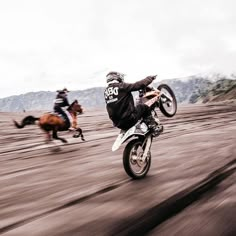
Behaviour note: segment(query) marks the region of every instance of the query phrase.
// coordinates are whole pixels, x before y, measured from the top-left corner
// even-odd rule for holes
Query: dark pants
[[[65,121],[66,126],[69,128],[70,126],[70,121],[68,117],[64,111],[60,106],[54,106],[54,112],[58,113],[58,114],[62,115],[62,116]]]
[[[145,118],[151,115],[151,110],[147,105],[143,104],[139,104],[135,107],[135,111],[128,117],[124,119],[120,120],[119,124],[117,126],[118,128],[126,130],[130,128],[138,122],[141,118]]]

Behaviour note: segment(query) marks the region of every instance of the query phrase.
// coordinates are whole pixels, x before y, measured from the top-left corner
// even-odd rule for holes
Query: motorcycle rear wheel
[[[142,147],[143,142],[142,141],[138,139],[133,139],[135,140],[131,140],[126,146],[123,153],[123,165],[126,172],[131,178],[136,179],[140,179],[145,177],[148,172],[150,168],[151,162],[151,155],[150,151],[149,154],[144,163],[141,159],[141,158],[144,151]]]
[[[177,110],[177,101],[174,93],[172,89],[166,84],[163,84],[159,85],[157,89],[172,98],[172,102],[167,100],[164,95],[162,95],[159,101],[159,107],[162,113],[167,117],[172,117],[176,114]]]

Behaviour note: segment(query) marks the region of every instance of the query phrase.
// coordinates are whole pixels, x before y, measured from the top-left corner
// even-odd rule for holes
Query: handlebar
[[[153,86],[149,85],[148,86],[144,88],[139,90],[139,95],[140,93],[139,97],[140,96],[144,95],[142,94],[145,93],[148,88],[148,91],[153,91],[160,92],[158,89]],[[152,75],[154,76],[147,76],[153,78],[153,81],[156,79],[157,75]]]

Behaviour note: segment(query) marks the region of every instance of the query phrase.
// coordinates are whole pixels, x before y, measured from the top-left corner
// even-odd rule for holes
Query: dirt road
[[[105,111],[88,111],[79,117],[79,123],[84,132],[86,142],[72,138],[72,134],[66,132],[59,134],[68,140],[68,144],[63,144],[58,141],[49,145],[44,143],[44,133],[36,126],[29,126],[23,129],[16,129],[12,124],[12,118],[20,120],[28,114],[39,116],[39,112],[17,113],[0,113],[0,234],[7,235],[58,235],[125,235],[129,226],[127,222],[135,226],[141,222],[132,220],[166,201],[179,192],[199,182],[215,170],[231,162],[231,168],[235,167],[236,149],[236,104],[214,104],[209,106],[204,105],[184,106],[180,107],[176,116],[171,119],[160,116],[165,128],[164,133],[154,141],[152,149],[152,164],[148,175],[144,180],[133,181],[124,172],[122,164],[122,153],[124,146],[114,153],[110,150],[119,130],[112,127]],[[172,215],[162,223],[152,227],[144,232],[153,235],[221,235],[222,231],[229,236],[236,231],[234,222],[227,221],[227,230],[222,225],[221,232],[213,224],[225,223],[225,216],[230,218],[236,214],[235,175],[233,171],[228,178],[218,185],[218,191],[206,191],[203,198],[195,201],[177,215]],[[208,221],[212,222],[208,231],[202,231],[197,227],[191,227],[196,222],[201,225]],[[210,208],[212,213],[204,214]]]

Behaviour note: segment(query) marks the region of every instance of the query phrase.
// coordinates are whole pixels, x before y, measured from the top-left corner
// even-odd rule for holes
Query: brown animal
[[[20,124],[14,120],[13,121],[16,127],[19,128],[23,128],[27,125],[30,125],[35,124],[35,121],[38,121],[38,124],[41,129],[46,132],[47,140],[45,141],[52,141],[52,138],[60,140],[66,144],[67,140],[63,138],[58,137],[57,132],[60,131],[66,131],[70,128],[69,124],[66,124],[65,120],[61,117],[56,114],[50,113],[46,113],[39,117],[39,118],[32,116],[28,116],[24,118]],[[67,109],[68,111],[71,115],[73,119],[72,126],[73,127],[75,132],[73,136],[75,138],[76,138],[80,136],[83,141],[85,141],[82,131],[82,129],[78,127],[77,120],[77,114],[82,114],[83,110],[81,106],[76,99]],[[52,135],[51,133],[52,130]]]

